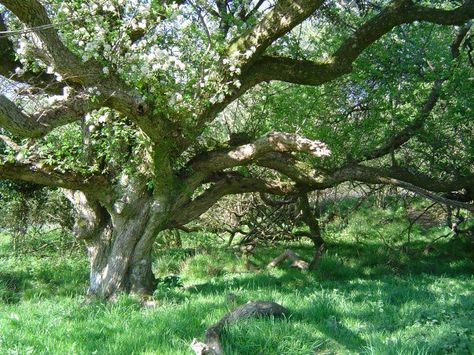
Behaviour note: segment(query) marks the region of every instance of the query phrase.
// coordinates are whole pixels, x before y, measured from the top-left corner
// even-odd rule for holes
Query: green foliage
[[[228,353],[300,354],[327,353],[473,353],[474,320],[472,243],[464,240],[441,240],[430,255],[421,253],[426,243],[445,232],[440,228],[426,229],[416,226],[411,229],[412,241],[405,239],[408,222],[405,210],[395,203],[390,209],[359,208],[346,219],[341,214],[324,226],[329,250],[321,258],[315,273],[278,269],[247,274],[243,261],[230,250],[212,247],[217,239],[208,233],[196,233],[181,246],[155,251],[154,273],[160,277],[154,297],[158,303],[155,309],[142,308],[136,299],[123,295],[114,304],[84,303],[88,265],[83,254],[64,257],[64,249],[49,248],[50,242],[62,240],[47,224],[39,237],[29,237],[42,208],[54,214],[67,205],[57,202],[54,209],[47,202],[55,196],[19,196],[11,183],[0,182],[0,225],[15,238],[25,239],[21,249],[27,255],[11,256],[10,235],[0,234],[0,265],[0,353],[47,353],[116,354],[149,353],[169,354],[189,353],[188,343],[234,305],[225,301],[228,291],[236,294],[239,302],[255,299],[273,299],[292,309],[293,315],[287,320],[248,320],[229,328],[224,342]],[[110,1],[48,0],[48,10],[55,13],[62,41],[86,63],[93,58],[102,66],[104,80],[114,71],[142,96],[158,119],[178,123],[186,136],[199,138],[172,167],[175,172],[196,152],[223,146],[232,133],[243,132],[252,139],[272,130],[293,132],[328,143],[332,153],[323,163],[313,158],[300,157],[313,164],[333,168],[383,143],[415,120],[435,78],[448,78],[439,101],[424,128],[395,155],[392,162],[446,179],[454,175],[472,173],[474,92],[471,80],[473,73],[463,50],[460,60],[453,62],[448,49],[454,34],[451,28],[421,23],[397,27],[365,51],[354,64],[353,72],[336,81],[317,87],[265,82],[246,93],[201,134],[193,121],[201,111],[200,99],[213,104],[224,101],[226,94],[240,86],[238,67],[218,59],[226,45],[217,20],[205,13],[208,1],[197,0],[180,7],[163,5],[164,1]],[[149,155],[150,144],[131,122],[103,108],[90,114],[81,124],[72,124],[56,129],[32,145],[24,140],[19,154],[1,144],[0,151],[8,162],[31,156],[58,171],[73,171],[85,174],[100,173],[113,179],[141,173],[152,189],[153,162]],[[355,28],[379,11],[376,6],[363,6],[357,1],[357,7],[327,6],[317,15],[277,41],[267,53],[301,59],[332,60],[328,57]],[[18,36],[18,56],[27,69],[55,74],[58,81],[64,80],[52,66],[30,54],[25,36]],[[284,248],[280,245],[256,251],[251,260],[262,267]],[[291,247],[308,260],[313,251],[304,242]],[[210,72],[221,65],[229,66],[226,82]],[[253,19],[247,25],[235,19],[231,35],[236,36],[253,23]],[[7,16],[9,30],[24,29],[14,16]],[[101,93],[89,87],[90,100],[96,103]],[[33,99],[23,108],[28,112],[37,110]],[[339,211],[348,211],[354,204],[338,204]],[[243,2],[230,1],[229,10],[236,10]],[[40,249],[47,255],[28,253]],[[435,1],[445,7],[453,2]],[[251,168],[239,168],[247,176]],[[46,103],[41,94],[37,103]]]
[[[37,150],[43,164],[52,166],[56,166],[59,171],[75,170],[81,172],[89,172],[90,168],[87,163],[85,156],[82,139],[82,132],[81,127],[77,124],[71,124],[59,128],[53,131],[44,138],[44,143],[40,145]]]
[[[68,202],[60,190],[49,189],[36,185],[27,183],[7,181],[3,181],[0,185],[0,231],[10,232],[12,247],[16,253],[27,253],[38,252],[44,254],[54,251],[61,250],[65,252],[78,246],[77,241],[72,237],[71,232],[73,221],[73,214]]]

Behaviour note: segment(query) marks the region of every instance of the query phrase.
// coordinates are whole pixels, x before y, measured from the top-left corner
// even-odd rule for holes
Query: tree
[[[77,210],[76,234],[87,242],[91,268],[89,293],[108,299],[123,290],[143,294],[152,291],[151,247],[158,232],[185,225],[198,217],[223,196],[247,192],[259,192],[281,196],[325,189],[347,181],[396,185],[445,203],[473,210],[472,145],[469,98],[473,89],[467,80],[473,71],[461,50],[470,38],[468,21],[474,17],[474,0],[467,0],[457,7],[447,0],[427,3],[404,0],[361,2],[305,0],[288,1],[128,0],[77,1],[0,0],[5,10],[0,22],[0,75],[19,84],[16,93],[8,89],[0,96],[1,158],[0,179],[18,180],[62,188]],[[435,152],[454,152],[460,164],[454,165],[441,153],[427,165],[426,149],[439,137],[450,143]],[[451,43],[454,60],[446,55]],[[448,117],[459,117],[455,128]],[[320,140],[305,138],[302,133]]]

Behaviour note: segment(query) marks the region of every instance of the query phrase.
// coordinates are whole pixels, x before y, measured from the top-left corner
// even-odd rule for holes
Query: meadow
[[[84,251],[57,252],[47,251],[16,255],[12,252],[9,235],[0,234],[0,354],[193,354],[189,346],[193,338],[202,339],[205,329],[234,307],[250,300],[272,300],[291,310],[291,315],[285,319],[249,319],[240,321],[227,327],[223,341],[227,354],[468,354],[474,353],[474,265],[472,243],[462,239],[440,239],[428,253],[424,249],[429,242],[446,231],[443,227],[423,228],[415,225],[409,244],[404,239],[388,238],[407,228],[407,222],[401,218],[384,219],[377,210],[366,210],[355,215],[346,226],[326,229],[328,245],[315,271],[302,271],[289,268],[287,263],[269,271],[263,266],[288,246],[283,244],[258,248],[252,257],[253,263],[260,267],[259,271],[247,272],[242,258],[227,248],[219,247],[213,234],[200,233],[184,236],[182,248],[155,249],[155,271],[159,282],[153,297],[146,306],[132,296],[123,295],[113,302],[105,303],[85,298],[89,269]],[[311,246],[302,240],[289,246],[308,260],[311,254]],[[386,238],[376,238],[381,232]]]

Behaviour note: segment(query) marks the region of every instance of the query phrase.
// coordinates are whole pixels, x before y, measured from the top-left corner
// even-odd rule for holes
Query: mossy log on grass
[[[268,301],[249,301],[249,302],[236,308],[222,317],[218,322],[208,327],[205,332],[205,338],[204,342],[200,342],[196,339],[194,339],[190,346],[197,355],[221,355],[225,352],[223,352],[220,338],[224,327],[229,324],[238,320],[253,317],[261,317],[266,316],[281,317],[289,315],[289,310],[282,306],[274,302]]]

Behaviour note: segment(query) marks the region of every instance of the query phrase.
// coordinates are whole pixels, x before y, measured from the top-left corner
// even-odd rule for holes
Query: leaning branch
[[[99,71],[99,64],[90,62],[86,66],[80,58],[73,53],[64,45],[55,29],[51,26],[51,22],[43,5],[36,0],[1,0],[0,3],[17,16],[19,20],[31,28],[42,28],[39,30],[34,30],[35,34],[39,37],[46,47],[56,69],[60,73],[65,77],[71,78],[78,83],[86,85],[92,82],[93,78],[90,75],[91,72]]]
[[[359,162],[376,159],[382,157],[399,148],[413,137],[423,126],[439,99],[443,80],[436,80],[432,87],[432,88],[428,97],[425,101],[416,118],[408,125],[399,132],[393,135],[383,144],[370,151],[367,152],[358,159]]]
[[[246,144],[223,151],[217,151],[209,152],[191,161],[190,168],[194,171],[208,173],[243,165],[255,160],[267,154],[274,152],[300,152],[309,154],[316,157],[324,157],[330,155],[330,150],[322,141],[308,139],[296,134],[272,131],[252,143]]]
[[[401,131],[391,136],[386,143],[379,146],[372,150],[362,154],[361,158],[357,160],[359,162],[376,159],[386,155],[394,151],[407,142],[421,129],[439,100],[444,79],[440,78],[434,82],[429,95],[420,109],[415,119]],[[472,25],[469,23],[461,27],[459,30],[450,46],[453,59],[459,58],[460,53],[459,48]]]
[[[352,63],[366,48],[397,26],[404,24],[412,23],[416,21],[422,21],[444,25],[463,25],[465,22],[474,17],[474,0],[466,0],[464,4],[453,10],[444,10],[428,7],[415,5],[412,0],[394,0],[379,13],[360,27],[348,38],[344,42],[334,53],[334,61],[336,62],[348,64]]]
[[[63,97],[51,106],[42,109],[29,116],[25,113],[4,95],[0,95],[0,127],[5,129],[17,136],[35,138],[43,136],[55,128],[82,119],[85,114],[100,107],[99,102],[93,103],[85,93],[80,93],[72,97]]]
[[[262,56],[257,60],[249,71],[242,76],[242,86],[250,87],[264,81],[277,80],[306,85],[319,85],[339,77],[352,71],[352,64],[361,54],[364,50],[383,36],[397,26],[418,21],[424,21],[444,25],[462,25],[470,19],[474,18],[474,0],[468,0],[461,6],[453,10],[444,10],[428,7],[414,5],[412,1],[406,0],[394,0],[378,14],[361,26],[339,46],[339,47],[330,58],[313,61],[305,60],[299,60],[283,57]]]
[[[173,227],[184,225],[197,218],[214,205],[218,200],[227,195],[254,192],[261,192],[276,195],[285,196],[294,191],[291,185],[285,185],[253,177],[245,177],[238,174],[229,173],[219,174],[218,178],[210,187],[197,197],[179,206],[176,206],[176,210],[179,210],[179,213],[174,214],[174,218],[171,224]]]
[[[235,40],[229,47],[227,52],[227,56],[237,58],[239,67],[244,70],[263,54],[266,49],[277,39],[287,33],[315,12],[324,2],[323,0],[278,0],[275,6],[254,26]]]
[[[468,192],[474,190],[474,176],[461,176],[450,179],[438,179],[422,174],[415,174],[406,169],[398,167],[384,168],[370,167],[358,164],[349,165],[341,168],[330,171],[323,171],[320,169],[312,169],[310,165],[295,158],[284,154],[279,154],[277,159],[265,157],[258,160],[257,165],[274,170],[288,177],[292,180],[297,183],[299,187],[308,191],[328,189],[348,181],[357,181],[372,184],[378,184],[398,186],[422,195],[430,199],[444,204],[462,208],[469,210],[474,210],[474,205],[471,203],[463,202],[447,198],[439,195],[439,193],[454,192],[464,190]],[[471,192],[471,195],[467,196],[467,200],[473,201],[474,197]]]
[[[256,62],[273,42],[293,29],[316,11],[324,2],[324,0],[278,0],[273,8],[259,21],[251,28],[232,41],[225,52],[223,62],[228,61],[230,66],[226,65],[222,65],[218,71],[220,76],[222,77],[221,84],[225,86],[237,79],[243,86],[232,84],[231,90],[223,99],[218,101],[208,106],[209,96],[203,96],[201,108],[198,112],[198,118],[195,125],[197,132],[201,132],[206,123],[211,121],[232,102],[236,100],[248,90],[259,82],[255,80],[248,80],[249,72],[254,72],[253,68]],[[238,76],[234,76],[234,72],[230,71],[230,67],[238,68],[242,75]]]
[[[100,63],[93,59],[83,62],[81,58],[68,49],[62,42],[56,30],[50,26],[51,22],[44,6],[38,0],[0,0],[3,5],[19,18],[21,22],[34,29],[34,33],[39,37],[44,44],[51,59],[54,70],[67,80],[85,87],[94,88],[99,94],[102,99],[106,100],[109,106],[133,120],[152,140],[157,140],[162,138],[164,130],[161,123],[150,117],[149,107],[140,94],[131,88],[114,73],[105,76]]]
[[[0,75],[15,81],[25,83],[45,89],[48,92],[59,93],[59,89],[63,87],[62,83],[55,82],[54,75],[48,74],[46,72],[36,73],[29,70],[23,70],[23,66],[21,62],[17,59],[13,42],[7,37],[0,37]],[[8,30],[2,15],[0,12],[0,32]],[[16,69],[21,68],[22,70],[18,71]]]

